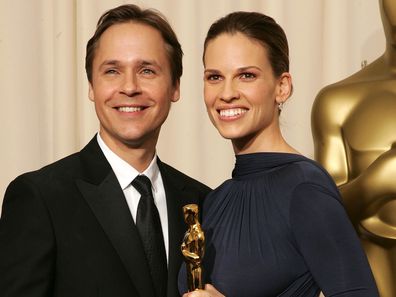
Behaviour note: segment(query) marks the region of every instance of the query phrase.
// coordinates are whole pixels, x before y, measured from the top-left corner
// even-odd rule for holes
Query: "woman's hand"
[[[226,297],[218,291],[212,285],[208,284],[206,284],[204,290],[197,290],[192,292],[186,293],[181,297]]]

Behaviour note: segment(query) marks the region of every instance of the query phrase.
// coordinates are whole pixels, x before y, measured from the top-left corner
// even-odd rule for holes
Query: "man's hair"
[[[160,12],[153,9],[144,9],[132,4],[122,5],[113,9],[109,10],[102,15],[98,21],[95,33],[87,43],[85,65],[88,81],[92,84],[92,72],[93,62],[98,44],[101,36],[107,29],[113,25],[122,23],[133,22],[147,25],[159,31],[165,43],[167,54],[171,69],[172,81],[173,85],[179,82],[183,71],[182,60],[183,53],[180,44],[174,31],[164,16]]]

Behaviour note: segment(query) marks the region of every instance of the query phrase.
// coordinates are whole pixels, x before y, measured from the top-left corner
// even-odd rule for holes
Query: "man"
[[[13,181],[6,191],[0,223],[0,296],[109,296],[113,297],[134,296],[150,297],[177,296],[177,274],[182,261],[180,246],[186,226],[183,221],[182,205],[200,202],[210,189],[157,159],[155,149],[161,126],[167,117],[171,103],[179,100],[179,84],[182,71],[182,51],[176,36],[167,22],[159,13],[151,10],[142,10],[134,5],[123,5],[107,12],[100,18],[95,34],[87,44],[86,69],[89,82],[89,98],[93,101],[100,124],[100,131],[83,150],[34,172],[24,174]]]

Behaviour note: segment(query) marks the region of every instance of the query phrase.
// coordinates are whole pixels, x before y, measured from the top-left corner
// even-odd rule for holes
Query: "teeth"
[[[135,112],[143,110],[143,108],[141,107],[120,107],[117,109],[121,112]]]
[[[231,117],[235,116],[240,115],[247,112],[247,110],[246,109],[238,108],[234,108],[236,109],[232,109],[220,110],[220,116],[223,117]]]

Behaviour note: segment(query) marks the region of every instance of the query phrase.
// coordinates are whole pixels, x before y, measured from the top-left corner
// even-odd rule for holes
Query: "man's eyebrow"
[[[140,60],[139,63],[140,66],[154,66],[159,68],[163,68],[154,60]]]
[[[117,60],[106,60],[100,64],[99,68],[103,67],[104,66],[114,65],[115,66],[119,65],[121,63]]]

